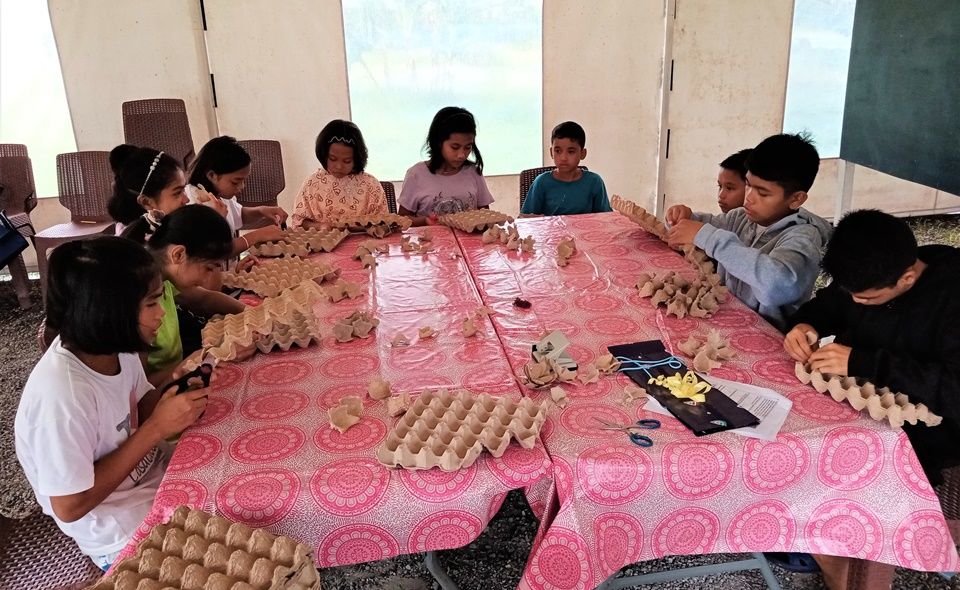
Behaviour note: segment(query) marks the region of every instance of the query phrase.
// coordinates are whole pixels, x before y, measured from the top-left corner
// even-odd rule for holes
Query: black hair
[[[747,168],[750,173],[762,179],[776,183],[784,189],[784,196],[788,197],[799,191],[810,191],[819,169],[820,157],[808,133],[799,134],[778,134],[766,138],[753,149],[746,161]]]
[[[336,119],[331,121],[321,130],[316,139],[315,154],[322,167],[326,169],[331,144],[338,143],[345,145],[353,149],[353,174],[358,174],[364,172],[368,158],[368,151],[362,134],[358,127],[352,122],[340,119]]]
[[[851,293],[894,286],[908,268],[916,262],[918,246],[913,232],[905,221],[878,210],[866,209],[849,213],[840,220],[828,242],[822,264],[823,268],[840,287]]]
[[[579,144],[581,149],[585,148],[586,134],[582,126],[575,122],[571,121],[566,121],[553,128],[551,135],[551,143],[557,139],[568,139]]]
[[[441,109],[437,112],[431,123],[425,144],[429,158],[427,165],[430,172],[435,173],[440,169],[444,162],[442,151],[442,145],[453,133],[460,133],[476,135],[477,131],[475,118],[469,111],[461,107],[448,106]],[[476,165],[478,174],[482,175],[483,165],[483,159],[475,142],[473,148],[474,161],[467,160],[464,165]]]
[[[138,201],[140,194],[156,199],[164,189],[173,181],[177,171],[182,169],[180,165],[171,155],[164,153],[158,158],[159,151],[151,148],[139,148],[122,143],[110,152],[110,163],[115,175],[113,193],[107,205],[108,212],[114,220],[123,224],[129,224],[143,215],[145,209]],[[156,160],[156,166],[150,170]]]
[[[753,150],[752,148],[746,148],[728,156],[719,163],[719,167],[737,172],[742,180],[746,180],[746,175],[748,170],[747,165],[747,160]]]
[[[161,252],[169,245],[181,245],[185,247],[187,257],[193,259],[219,261],[230,259],[233,249],[233,234],[226,220],[212,208],[203,205],[196,204],[184,206],[163,217],[157,226],[153,227],[150,220],[142,217],[129,226],[123,233],[122,237],[147,246],[152,252]]]
[[[203,146],[190,166],[188,184],[196,186],[203,184],[205,189],[218,197],[216,189],[209,180],[208,173],[212,172],[217,175],[233,173],[246,167],[251,164],[251,157],[235,138],[228,136],[220,136],[210,140]]]
[[[92,239],[68,242],[56,247],[50,256],[47,276],[46,315],[46,330],[60,334],[63,345],[90,354],[109,354],[145,351],[149,345],[142,340],[139,329],[140,304],[160,278],[160,270],[154,258],[142,248],[127,240],[112,236],[104,236]]]

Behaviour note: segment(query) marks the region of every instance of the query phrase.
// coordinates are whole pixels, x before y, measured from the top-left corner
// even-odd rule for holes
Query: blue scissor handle
[[[653,444],[653,440],[649,437],[645,435],[630,432],[628,435],[629,438],[632,443],[642,447],[651,447]]]
[[[640,428],[649,429],[656,429],[661,427],[661,422],[655,419],[651,419],[641,419],[636,422],[636,426]]]

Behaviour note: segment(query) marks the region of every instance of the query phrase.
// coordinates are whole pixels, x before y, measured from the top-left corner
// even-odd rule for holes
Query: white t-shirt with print
[[[225,217],[230,227],[231,231],[239,231],[243,225],[242,216],[242,206],[235,197],[232,198],[221,198],[221,200],[226,206],[227,211]],[[186,185],[184,190],[191,204],[198,204],[199,189],[193,185]]]
[[[97,373],[64,348],[58,336],[33,370],[24,389],[15,420],[15,443],[17,457],[44,513],[53,517],[64,532],[75,540],[82,552],[92,557],[113,553],[123,549],[150,510],[170,454],[156,446],[102,503],[74,522],[64,522],[57,518],[51,506],[50,497],[70,495],[88,490],[94,486],[94,463],[120,446],[138,426],[137,403],[151,388],[137,354],[119,354],[120,372],[112,376]]]

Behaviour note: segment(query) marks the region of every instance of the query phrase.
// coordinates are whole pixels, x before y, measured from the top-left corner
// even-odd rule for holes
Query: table
[[[857,557],[923,570],[955,570],[958,558],[937,500],[906,437],[797,382],[776,330],[734,299],[709,320],[669,317],[636,294],[633,284],[640,271],[692,271],[679,255],[617,213],[518,220],[521,235],[534,235],[538,251],[531,255],[482,244],[480,237],[432,227],[436,250],[425,258],[400,253],[396,243],[369,278],[351,256],[361,238],[354,237],[320,260],[341,266],[347,279],[370,284],[365,297],[318,308],[329,324],[358,308],[372,309],[381,321],[374,338],[339,345],[328,338],[321,345],[218,367],[207,413],[181,440],[140,536],[182,503],[296,537],[316,547],[318,566],[345,565],[407,553],[461,547],[479,535],[510,489],[523,488],[541,524],[520,588],[592,588],[624,565],[665,555],[722,552],[803,551]],[[380,403],[368,402],[364,419],[342,436],[329,428],[325,410],[344,395],[364,393],[372,372],[394,382],[394,392],[454,386],[500,395],[544,397],[517,384],[532,344],[544,330],[562,329],[572,342],[568,352],[580,363],[591,362],[611,344],[658,338],[673,347],[691,332],[719,329],[739,354],[713,375],[775,389],[793,400],[793,410],[775,443],[725,433],[697,439],[677,421],[620,403],[625,376],[606,377],[591,385],[565,385],[571,404],[551,414],[542,431],[543,444],[527,451],[513,445],[500,460],[485,456],[472,468],[458,472],[385,470],[375,460],[375,450],[391,423]],[[621,422],[653,416],[664,422],[651,449],[639,449],[619,434],[595,429],[594,417]],[[495,310],[475,339],[462,338],[458,322],[483,303]],[[565,235],[574,235],[579,251],[564,268],[556,267],[554,246]],[[414,328],[429,324],[441,333],[435,341],[417,342]],[[392,348],[389,341],[401,330],[411,338],[411,348]],[[530,300],[529,311],[512,306],[515,296]]]
[[[385,404],[367,398],[367,384],[375,373],[392,382],[394,391],[416,392],[439,387],[462,387],[504,396],[521,396],[489,319],[479,323],[478,336],[466,340],[459,331],[459,321],[482,305],[453,235],[448,228],[432,228],[435,251],[425,256],[400,253],[398,236],[391,236],[392,250],[371,273],[350,257],[365,236],[350,237],[333,252],[315,258],[343,268],[343,278],[369,285],[363,298],[316,305],[315,312],[331,326],[330,335],[318,346],[256,356],[247,362],[220,364],[214,373],[206,415],[179,440],[152,509],[123,555],[127,555],[155,524],[166,520],[177,506],[185,504],[277,533],[288,535],[315,547],[318,566],[326,567],[378,560],[402,554],[456,548],[475,540],[499,509],[509,489],[525,488],[532,505],[541,513],[552,492],[549,457],[541,443],[529,451],[513,444],[500,459],[483,454],[473,467],[455,472],[390,470],[378,464],[374,453],[394,421],[385,414]],[[372,310],[381,321],[372,338],[337,344],[331,333],[334,322],[360,308]],[[361,395],[366,405],[362,420],[343,434],[331,428],[325,411],[346,395]],[[419,342],[416,327],[430,325],[438,331],[436,338]],[[411,338],[411,347],[395,348],[389,344],[399,330]]]
[[[937,500],[904,433],[865,417],[796,381],[792,360],[782,350],[782,335],[737,300],[728,301],[710,320],[670,317],[637,295],[634,278],[642,271],[693,272],[676,252],[620,215],[611,213],[562,218],[521,219],[518,223],[521,235],[534,235],[542,255],[531,258],[480,245],[478,236],[458,235],[481,296],[497,313],[491,317],[515,372],[519,376],[532,339],[543,329],[562,329],[574,344],[568,350],[578,363],[590,362],[609,345],[661,338],[672,349],[689,335],[717,328],[737,351],[737,357],[711,374],[774,389],[793,400],[793,409],[775,443],[723,433],[697,438],[676,420],[621,403],[622,389],[629,381],[623,374],[586,386],[564,386],[573,403],[550,417],[541,434],[552,459],[557,498],[544,518],[520,585],[521,589],[593,588],[626,564],[673,554],[734,553],[770,551],[798,551],[857,557],[921,570],[953,571],[958,557]],[[643,450],[629,443],[623,433],[597,430],[594,417],[623,424],[642,417],[662,420],[662,428],[652,433],[654,447]],[[562,236],[573,235],[580,251],[566,268],[558,268],[549,258]],[[526,312],[509,304],[518,295],[533,302]]]

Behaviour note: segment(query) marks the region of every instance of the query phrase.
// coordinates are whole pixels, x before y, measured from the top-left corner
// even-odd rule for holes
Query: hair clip
[[[354,145],[354,140],[351,138],[336,136],[332,136],[328,142],[328,144],[341,143],[350,145]]]
[[[138,196],[142,195],[149,180],[157,166],[164,152],[160,151],[154,159],[150,165],[148,173],[140,190]]]
[[[142,217],[144,218],[148,225],[148,230],[145,234],[148,242],[151,236],[160,228],[161,223],[165,216],[162,210],[152,209],[145,212]]]

